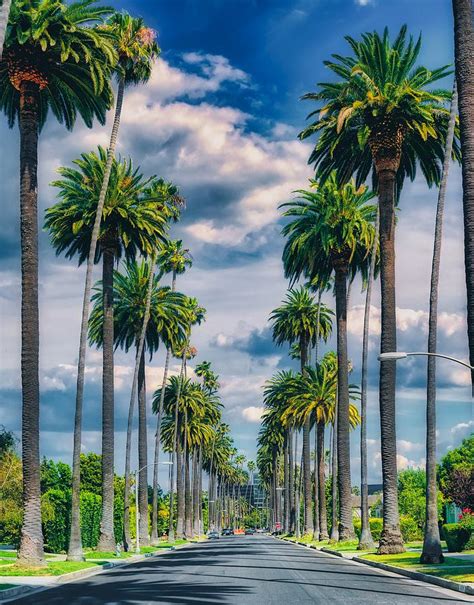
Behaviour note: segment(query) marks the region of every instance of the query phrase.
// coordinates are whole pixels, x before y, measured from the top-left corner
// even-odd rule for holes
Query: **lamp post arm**
[[[444,358],[459,364],[471,370],[474,370],[474,367],[463,361],[453,357],[438,353],[420,352],[410,352],[406,354],[408,355],[406,356],[428,356]]]

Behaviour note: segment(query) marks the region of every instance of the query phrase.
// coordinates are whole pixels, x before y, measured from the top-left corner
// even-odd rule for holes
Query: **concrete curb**
[[[162,555],[169,552],[198,544],[200,542],[190,542],[190,543],[178,545],[174,547],[164,548],[155,552],[134,556],[124,560],[116,561],[110,561],[100,566],[96,566],[84,569],[54,577],[48,576],[44,576],[53,580],[47,586],[21,585],[0,591],[0,603],[7,601],[21,595],[31,594],[48,590],[78,579],[94,576],[114,568],[127,566],[136,563],[142,562],[146,559]],[[13,584],[15,576],[4,576],[5,579],[11,579]]]
[[[390,565],[358,557],[354,557],[350,560],[377,568],[408,577],[415,580],[421,581],[439,586],[465,594],[474,595],[474,588],[454,581],[411,570]]]

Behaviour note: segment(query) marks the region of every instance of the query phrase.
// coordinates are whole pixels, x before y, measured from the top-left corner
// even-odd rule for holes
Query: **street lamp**
[[[139,521],[140,517],[138,503],[138,476],[141,471],[151,466],[156,466],[156,463],[150,463],[140,468],[134,472],[135,478],[135,504],[136,528],[135,526],[136,534],[136,544],[135,551],[138,555],[140,553],[139,536]],[[167,461],[163,461],[157,464],[169,465],[173,463]]]
[[[378,359],[380,362],[391,361],[395,361],[406,358],[412,356],[424,356],[444,358],[459,364],[467,368],[472,371],[474,367],[463,361],[453,357],[438,353],[422,352],[397,352],[388,352],[382,353],[378,355]]]

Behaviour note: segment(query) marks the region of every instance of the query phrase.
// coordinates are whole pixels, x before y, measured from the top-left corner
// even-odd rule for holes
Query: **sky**
[[[224,420],[230,424],[237,449],[254,460],[262,406],[262,385],[275,371],[292,366],[287,349],[274,346],[268,323],[269,314],[284,298],[287,287],[281,264],[282,247],[280,204],[293,198],[292,191],[306,186],[313,170],[306,164],[313,143],[296,138],[312,106],[299,97],[332,77],[322,63],[333,53],[349,52],[344,38],[387,26],[394,35],[405,22],[413,35],[424,34],[420,62],[432,68],[453,62],[451,3],[447,0],[161,0],[108,2],[142,17],[157,33],[162,52],[148,85],[127,90],[117,151],[132,158],[146,175],[156,174],[177,184],[188,205],[171,236],[182,239],[193,255],[193,266],[177,283],[182,292],[197,297],[207,310],[207,321],[192,334],[199,361],[210,360],[220,377]],[[41,455],[70,462],[81,303],[85,268],[54,254],[46,232],[40,232],[40,311]],[[21,418],[20,361],[20,286],[18,178],[18,128],[9,130],[4,117],[0,121],[2,212],[0,224],[0,423],[20,435]],[[426,351],[429,280],[437,193],[418,178],[403,189],[397,225],[397,294],[399,350]],[[461,184],[459,167],[452,167],[449,178],[441,268],[439,334],[439,352],[467,359],[465,315],[466,298],[463,270]],[[413,358],[398,363],[397,402],[398,469],[424,465],[426,360]],[[79,154],[107,144],[111,119],[106,126],[89,129],[79,122],[71,134],[51,118],[39,138],[39,217],[42,225],[45,209],[55,203],[55,191],[49,186],[59,166],[68,166]],[[458,445],[474,426],[468,372],[447,361],[438,364],[438,455]],[[380,316],[379,287],[377,283],[372,305],[368,412],[369,482],[380,483],[380,443],[377,387]],[[101,352],[90,348],[87,361],[82,450],[100,452]],[[125,433],[133,365],[132,354],[116,353],[116,471],[123,472]],[[359,382],[364,294],[357,280],[351,288],[349,319],[349,354],[354,367],[351,382]],[[162,377],[165,352],[162,347],[147,367],[148,405]],[[353,484],[359,480],[359,434],[353,432],[351,448]],[[150,453],[157,419],[148,414]],[[334,307],[331,292],[323,300]],[[452,77],[442,83],[450,89]],[[332,340],[323,350],[336,346]],[[164,466],[160,478],[166,483]]]

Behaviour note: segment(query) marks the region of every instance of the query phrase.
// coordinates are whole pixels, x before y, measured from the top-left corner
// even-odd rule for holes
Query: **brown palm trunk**
[[[289,532],[290,505],[289,504],[289,449],[288,445],[289,437],[289,429],[286,430],[284,445],[284,504],[284,524],[283,526],[285,534]],[[253,481],[252,483],[252,488],[251,499],[253,495]]]
[[[200,450],[196,450],[192,457],[192,499],[193,521],[193,534],[199,536],[201,532],[200,527],[200,508],[201,504],[200,491],[200,475],[199,470]]]
[[[368,480],[367,457],[367,401],[368,379],[368,354],[370,327],[370,313],[372,289],[373,285],[378,244],[378,212],[377,214],[373,246],[368,279],[364,315],[362,354],[361,385],[361,427],[360,444],[361,466],[361,532],[358,547],[359,550],[368,550],[373,549],[374,543],[370,528],[368,498]]]
[[[289,533],[292,534],[295,532],[296,513],[295,498],[294,464],[293,441],[293,428],[288,429],[288,474],[289,504]]]
[[[21,336],[22,340],[21,353],[22,409],[23,519],[18,563],[30,565],[44,565],[43,539],[41,521],[40,462],[39,445],[39,326],[38,289],[38,230],[37,207],[37,180],[39,116],[39,96],[37,84],[25,81],[21,83],[19,124],[20,132],[20,202],[22,290],[21,311]]]
[[[113,297],[113,283],[114,253],[112,248],[105,247],[103,253],[103,374],[102,397],[102,513],[98,551],[115,552],[116,543],[114,535],[114,320]]]
[[[93,273],[97,244],[104,205],[113,162],[118,135],[125,87],[123,79],[121,79],[118,88],[114,120],[107,155],[107,159],[96,212],[88,256],[83,299],[78,359],[73,446],[72,483],[71,516],[71,529],[67,560],[79,561],[83,559],[80,520],[80,460],[82,437],[83,398],[89,312]]]
[[[463,158],[462,165],[464,232],[465,260],[465,268],[467,292],[467,319],[470,359],[470,365],[474,367],[474,131],[473,127],[474,119],[474,42],[473,9],[472,0],[453,0],[455,56],[456,76],[458,94],[460,127],[461,149]],[[474,396],[474,370],[471,374],[472,386]]]
[[[314,490],[313,494],[314,502],[314,511],[313,518],[314,522],[313,533],[313,541],[320,541],[320,515],[319,492],[318,447],[317,416],[315,412],[314,417],[314,466],[313,470],[314,480]],[[317,363],[317,354],[316,356],[316,365]]]
[[[396,361],[387,361],[380,364],[379,396],[380,412],[382,473],[383,481],[383,527],[378,550],[379,554],[399,553],[404,551],[400,527],[398,503],[396,425],[395,411]],[[380,227],[381,298],[381,353],[396,351],[397,347],[396,330],[395,271],[395,219],[394,210],[395,188],[395,169],[387,169],[382,163],[381,169],[377,170],[378,176]]]
[[[184,475],[183,452],[181,444],[181,432],[179,430],[177,444],[177,463],[176,467],[177,479],[176,485],[177,507],[177,517],[176,534],[178,539],[182,539],[185,538],[185,496]]]
[[[139,471],[138,476],[139,521],[139,528],[140,546],[147,546],[149,542],[148,520],[149,516],[148,511],[148,482],[147,477],[148,473],[147,440],[147,423],[146,400],[145,358],[145,351],[143,347],[141,354],[138,378],[138,467]]]
[[[436,473],[436,357],[429,355],[427,368],[426,447],[426,519],[423,548],[420,561],[426,564],[441,563],[444,559],[441,547],[438,520],[438,511]],[[454,86],[446,142],[442,176],[439,189],[435,229],[430,290],[430,299],[428,345],[428,353],[437,353],[437,326],[439,282],[442,236],[446,188],[452,151],[457,105],[457,97],[456,88]]]
[[[347,265],[344,261],[335,265],[335,283],[337,330],[338,385],[338,393],[339,394],[337,432],[338,467],[339,507],[339,541],[346,541],[354,538],[354,532],[352,516],[351,483],[350,452],[349,392],[348,381],[347,327]]]
[[[332,508],[330,542],[336,542],[339,540],[338,517],[337,503],[338,501],[338,487],[337,474],[338,470],[337,453],[337,407],[338,397],[336,394],[336,407],[334,423],[332,433],[332,450],[331,471],[332,483],[331,492]]]
[[[303,478],[302,478],[304,505],[304,513],[303,534],[313,534],[313,528],[312,496],[311,483],[311,475],[310,438],[311,420],[309,416],[303,424],[302,455],[302,468]],[[304,374],[308,356],[308,343],[305,337],[301,337],[300,342],[301,368],[301,373]]]
[[[325,469],[324,448],[324,436],[325,426],[324,422],[321,421],[317,423],[316,431],[317,435],[317,453],[316,458],[318,462],[318,468],[319,508],[320,540],[327,540],[329,537],[328,533],[327,520],[326,495]]]

